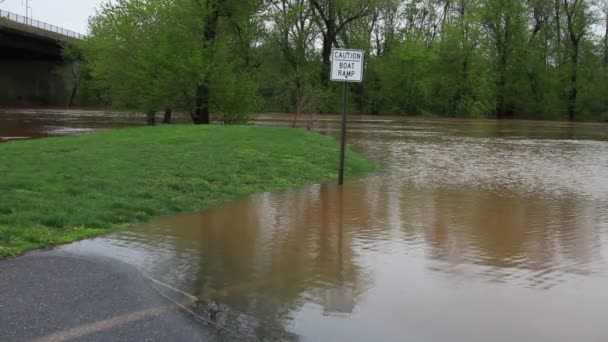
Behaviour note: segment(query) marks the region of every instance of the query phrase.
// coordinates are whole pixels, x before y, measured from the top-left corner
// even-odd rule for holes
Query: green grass
[[[88,135],[15,142],[0,144],[0,257],[14,255],[27,250],[59,244],[99,235],[159,216],[180,212],[194,212],[248,193],[287,188],[335,178],[339,144],[330,137],[289,128],[242,126],[165,126],[123,129]],[[349,150],[347,157],[347,174],[351,176],[370,171],[374,168],[374,164]]]

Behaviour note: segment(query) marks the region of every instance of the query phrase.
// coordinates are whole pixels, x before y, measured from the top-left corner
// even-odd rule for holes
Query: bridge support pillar
[[[0,105],[17,106],[63,106],[67,105],[69,98],[68,82],[69,70],[62,61],[42,60],[2,60],[0,63]]]

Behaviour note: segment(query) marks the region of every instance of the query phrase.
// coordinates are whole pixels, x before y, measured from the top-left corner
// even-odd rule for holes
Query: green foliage
[[[247,22],[243,24],[237,9],[230,6],[231,2],[222,2],[231,14],[220,13],[226,22],[214,28],[223,33],[216,38],[202,39],[201,32],[208,29],[213,15],[224,8],[210,7],[192,0],[139,0],[119,0],[102,6],[100,13],[90,21],[91,34],[81,45],[93,81],[91,85],[104,95],[112,106],[148,112],[163,109],[167,107],[192,113],[198,106],[197,99],[203,96],[212,101],[211,106],[223,117],[237,118],[239,122],[249,113],[257,108],[256,91],[252,90],[253,74],[237,55],[229,50],[239,45],[241,54],[243,41],[236,43],[235,32],[243,33],[242,27],[248,27]],[[209,86],[209,94],[196,93],[202,86]],[[236,82],[238,74],[246,74],[244,83]],[[246,98],[250,101],[236,101],[240,98]]]
[[[259,101],[256,93],[257,89],[257,85],[248,74],[238,75],[233,72],[216,72],[210,81],[214,84],[213,98],[215,118],[227,124],[240,124],[248,122],[250,118],[246,113],[255,108],[259,108]]]
[[[352,85],[352,110],[360,113],[549,119],[599,120],[608,109],[605,83],[608,66],[608,8],[605,1],[577,0],[552,1],[538,0],[461,0],[457,1],[397,0],[258,0],[254,1],[218,0],[118,0],[115,5],[105,5],[91,23],[91,36],[82,44],[87,65],[81,78],[90,87],[95,86],[97,97],[115,106],[147,111],[168,106],[190,112],[200,108],[200,100],[207,100],[216,117],[226,122],[242,122],[252,111],[331,112],[341,109],[341,86],[328,82],[329,50],[333,47],[359,48],[366,50],[367,64],[363,85]]]
[[[230,52],[217,49],[215,55],[215,60],[223,60],[223,63],[214,63],[214,68],[209,79],[210,84],[212,84],[211,100],[213,113],[216,120],[224,122],[226,124],[238,124],[248,122],[250,118],[248,114],[261,108],[261,100],[257,95],[257,85],[254,74],[243,64],[240,65],[230,61]]]
[[[332,138],[295,129],[245,126],[175,126],[133,128],[75,137],[67,137],[28,141],[13,142],[0,145],[0,165],[11,165],[0,179],[0,255],[14,254],[22,250],[65,242],[106,232],[157,216],[179,212],[196,211],[233,198],[254,192],[286,188],[336,177],[338,145]],[[373,164],[357,154],[349,152],[347,160],[347,174],[352,176],[373,169]]]
[[[377,72],[381,83],[381,87],[378,93],[379,103],[391,113],[400,114],[409,114],[416,115],[425,109],[424,104],[432,100],[433,93],[432,86],[432,68],[437,57],[435,53],[428,49],[422,42],[411,41],[397,47],[385,58],[377,60]]]

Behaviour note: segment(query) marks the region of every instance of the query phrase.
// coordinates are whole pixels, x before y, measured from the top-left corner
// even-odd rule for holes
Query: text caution
[[[332,81],[353,82],[362,82],[363,78],[363,69],[364,53],[362,50],[340,49],[332,49],[331,79]]]

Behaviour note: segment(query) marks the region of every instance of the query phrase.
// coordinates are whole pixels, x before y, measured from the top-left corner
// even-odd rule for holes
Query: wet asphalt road
[[[131,266],[114,260],[101,257],[84,257],[57,250],[36,252],[0,262],[0,341],[133,341],[214,341],[218,339],[213,330],[194,318],[169,299],[148,279]]]

